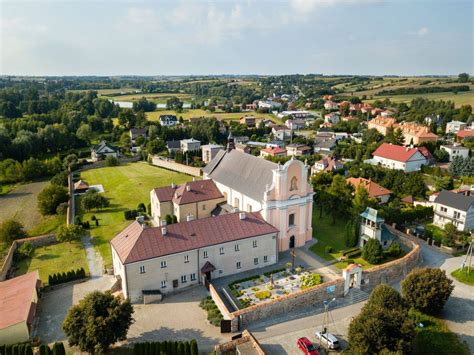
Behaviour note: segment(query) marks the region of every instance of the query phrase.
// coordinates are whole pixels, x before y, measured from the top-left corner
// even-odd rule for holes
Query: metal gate
[[[220,329],[221,327],[221,333],[231,333],[231,320],[227,320],[223,319],[222,321],[221,319]]]

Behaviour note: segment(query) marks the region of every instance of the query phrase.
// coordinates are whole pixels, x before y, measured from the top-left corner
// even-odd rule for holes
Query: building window
[[[203,203],[202,208],[203,211],[206,210],[206,205],[204,204]]]
[[[253,243],[253,248],[256,248],[258,246],[257,241],[258,240],[254,240]]]
[[[222,256],[224,253],[224,247],[220,247],[219,251]]]
[[[239,208],[240,204],[240,202],[238,198],[234,198],[234,207]]]
[[[254,258],[254,265],[258,265],[259,263],[259,258],[257,257],[258,258]]]
[[[236,262],[236,267],[237,269],[241,269],[241,262],[239,261],[240,262]]]
[[[166,288],[167,286],[167,281],[161,281],[161,288]]]
[[[264,263],[267,263],[268,261],[268,256],[264,256]]]
[[[196,275],[197,274],[193,273],[190,275],[191,281],[196,281]]]
[[[235,244],[235,250],[237,253],[240,249],[240,245],[239,244]]]
[[[447,208],[445,207],[440,207],[441,212],[447,212]]]
[[[161,261],[161,268],[166,268],[167,266],[167,261]]]
[[[252,212],[252,205],[248,204],[247,205],[247,210],[248,212]]]
[[[142,274],[146,272],[144,264],[143,266],[142,264],[139,268],[141,274]]]
[[[207,251],[203,251],[203,258],[208,258],[208,252]]]
[[[186,283],[187,281],[187,276],[186,275],[182,275],[181,278],[181,283]]]
[[[294,221],[295,217],[294,213],[293,213],[289,215],[289,223],[288,223],[290,227],[293,226],[294,226]]]
[[[184,262],[187,263],[189,262],[189,255],[185,255],[184,258]]]

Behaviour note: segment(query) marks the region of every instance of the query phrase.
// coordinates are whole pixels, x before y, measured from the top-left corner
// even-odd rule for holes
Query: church
[[[278,251],[284,251],[296,247],[300,247],[312,239],[312,209],[314,192],[311,185],[308,181],[308,166],[300,161],[293,158],[283,165],[277,164],[267,160],[235,150],[233,138],[230,133],[227,150],[221,150],[209,164],[203,169],[204,179],[212,179],[223,195],[227,204],[240,211],[253,212],[260,212],[264,220],[279,229]]]

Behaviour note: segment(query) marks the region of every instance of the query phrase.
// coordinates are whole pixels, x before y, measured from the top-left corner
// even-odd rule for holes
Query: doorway
[[[292,249],[295,247],[295,236],[291,236],[290,239],[289,244],[289,248]]]

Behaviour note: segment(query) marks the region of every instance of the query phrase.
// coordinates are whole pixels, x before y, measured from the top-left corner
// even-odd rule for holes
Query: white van
[[[329,349],[338,349],[340,345],[338,340],[337,337],[330,333],[324,333],[318,330],[315,334],[316,337],[321,343],[323,345]]]

